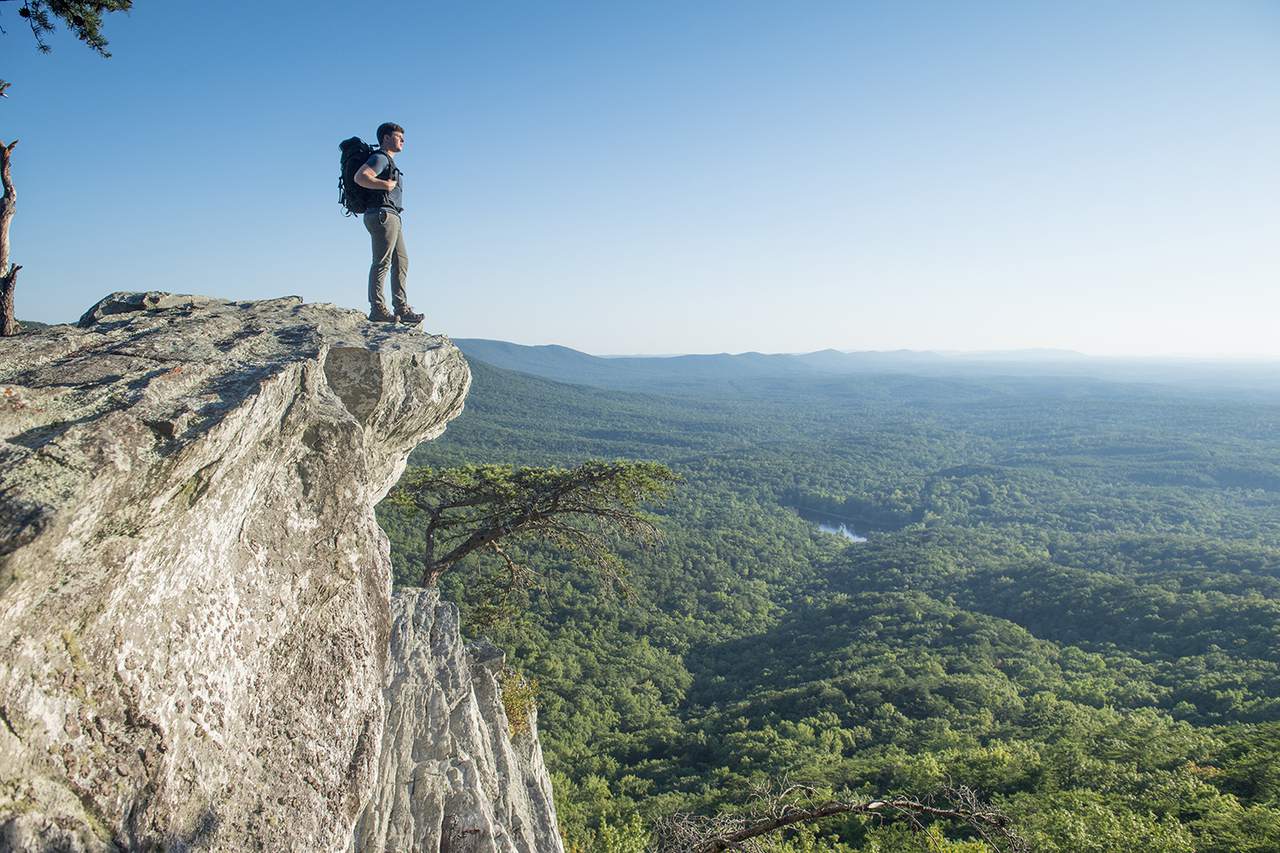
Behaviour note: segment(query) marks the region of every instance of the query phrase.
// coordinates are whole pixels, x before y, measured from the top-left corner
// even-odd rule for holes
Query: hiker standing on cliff
[[[404,149],[404,129],[397,124],[386,121],[376,129],[379,147],[356,173],[353,181],[360,186],[376,192],[377,200],[363,213],[363,221],[372,238],[372,262],[368,279],[369,319],[376,322],[401,322],[415,326],[423,321],[423,315],[415,312],[408,304],[405,286],[408,268],[408,260],[401,220],[403,175],[395,164],[394,155]],[[384,283],[389,270],[392,276],[391,290],[393,311],[388,310],[384,297]]]

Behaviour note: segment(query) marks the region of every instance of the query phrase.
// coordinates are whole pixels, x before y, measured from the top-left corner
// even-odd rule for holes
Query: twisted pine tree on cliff
[[[645,502],[665,497],[678,477],[663,464],[644,462],[594,460],[573,468],[472,465],[448,469],[418,468],[409,471],[389,496],[389,502],[422,524],[425,543],[421,559],[420,585],[433,588],[445,571],[470,554],[487,552],[503,561],[512,587],[526,584],[532,572],[512,557],[504,545],[527,544],[540,540],[566,549],[607,578],[620,580],[622,564],[611,545],[622,538],[648,543],[657,539],[657,527],[641,508]]]

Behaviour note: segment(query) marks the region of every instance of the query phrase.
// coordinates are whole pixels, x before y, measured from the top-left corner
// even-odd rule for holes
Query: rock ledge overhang
[[[385,719],[383,688],[389,629],[390,558],[372,509],[398,479],[414,446],[438,435],[461,411],[471,378],[466,361],[447,338],[368,321],[359,313],[292,297],[252,303],[146,292],[111,295],[90,310],[78,326],[58,326],[0,342],[0,848],[80,850],[146,847],[228,849],[343,849],[367,795]]]

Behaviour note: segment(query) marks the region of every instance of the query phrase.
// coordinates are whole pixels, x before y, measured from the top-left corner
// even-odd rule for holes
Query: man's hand
[[[379,179],[370,167],[366,165],[356,172],[355,181],[358,185],[368,189],[385,191],[389,192],[395,188],[397,182],[393,179]]]

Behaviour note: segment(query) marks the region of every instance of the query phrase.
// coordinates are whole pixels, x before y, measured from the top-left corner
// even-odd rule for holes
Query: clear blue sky
[[[1098,354],[1280,355],[1280,2],[645,2],[268,3],[136,0],[133,13],[108,17],[109,61],[60,32],[40,56],[11,4],[0,4],[0,77],[14,84],[0,107],[0,139],[20,138],[14,169],[20,201],[11,237],[20,274],[18,316],[45,321],[70,321],[108,291],[155,289],[249,299],[291,294],[363,309],[368,233],[336,205],[337,141],[393,119],[406,127],[406,234],[412,261],[409,295],[432,331],[529,343],[559,343],[597,353],[1062,347]]]

